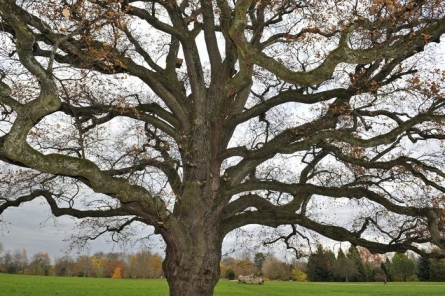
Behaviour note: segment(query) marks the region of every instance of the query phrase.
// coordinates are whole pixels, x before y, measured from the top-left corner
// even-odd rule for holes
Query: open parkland
[[[124,295],[141,296],[163,296],[168,295],[168,285],[165,279],[151,279],[147,280],[135,279],[85,278],[16,275],[0,274],[0,295],[9,296],[21,295],[25,296],[84,296],[88,295],[95,296],[120,296]],[[264,285],[239,284],[234,281],[226,281],[222,280],[216,285],[214,295],[218,296],[246,295],[259,296],[289,296],[293,295],[304,296],[308,295],[339,296],[351,295],[372,296],[398,295],[411,296],[424,296],[445,295],[445,283],[427,282],[389,282],[386,286],[382,282],[364,283],[346,283],[298,282],[266,281]]]

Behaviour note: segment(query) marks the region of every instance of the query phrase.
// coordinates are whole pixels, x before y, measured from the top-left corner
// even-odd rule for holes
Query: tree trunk
[[[208,296],[213,295],[214,287],[218,282],[220,275],[220,267],[222,240],[215,227],[210,223],[202,223],[198,229],[188,228],[187,233],[177,234],[166,239],[167,246],[166,257],[163,263],[163,269],[168,282],[171,296]]]

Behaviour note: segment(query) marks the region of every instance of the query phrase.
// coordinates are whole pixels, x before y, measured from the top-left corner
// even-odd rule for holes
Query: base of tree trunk
[[[171,296],[208,296],[213,295],[214,288],[218,281],[220,276],[221,244],[220,239],[213,234],[210,228],[209,231],[204,230],[193,239],[193,244],[185,248],[182,246],[176,249],[167,243],[166,257],[163,263],[163,269],[169,285]]]

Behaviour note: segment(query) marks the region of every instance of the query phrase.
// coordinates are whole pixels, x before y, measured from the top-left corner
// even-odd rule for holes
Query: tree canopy
[[[407,280],[410,276],[414,276],[416,272],[416,267],[414,261],[404,254],[396,253],[393,258],[392,261],[392,273],[396,279],[400,279],[404,281],[408,281]]]
[[[299,252],[303,244],[311,244],[314,233],[368,248],[371,252],[410,251],[422,253],[424,243],[444,249],[444,201],[445,183],[444,138],[444,73],[439,64],[438,51],[441,37],[445,32],[445,3],[440,0],[272,0],[205,1],[67,0],[0,0],[0,212],[43,196],[55,216],[67,215],[82,219],[80,239],[93,239],[107,232],[114,233],[117,240],[129,232],[132,225],[151,226],[166,242],[166,257],[163,264],[171,295],[211,295],[219,275],[222,241],[228,233],[245,225],[256,224],[279,229],[267,242],[282,241]]]

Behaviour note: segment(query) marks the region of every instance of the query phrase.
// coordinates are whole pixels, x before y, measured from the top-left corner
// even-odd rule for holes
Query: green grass
[[[0,295],[5,296],[14,295],[33,296],[82,296],[86,295],[93,296],[120,296],[124,295],[141,296],[163,296],[168,295],[168,286],[166,280],[140,280],[118,279],[71,278],[55,277],[23,276],[16,275],[0,274]],[[346,296],[350,295],[371,296],[399,295],[410,296],[427,296],[444,295],[445,283],[425,283],[421,282],[407,283],[390,283],[386,286],[381,283],[309,283],[287,282],[267,282],[263,285],[238,284],[230,281],[220,281],[215,289],[215,296],[251,295],[256,296],[289,296],[293,295],[304,296],[322,295],[327,296]]]
[[[345,296],[349,295],[372,296],[398,295],[409,296],[427,296],[444,295],[445,287],[445,283],[389,283],[385,286],[381,283],[310,283],[288,282],[266,282],[264,286],[249,285],[243,284],[237,284],[229,282],[219,282],[215,290],[215,296],[243,295],[262,296],[289,296],[293,295],[304,296],[312,296],[316,295],[323,296]]]

